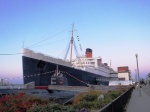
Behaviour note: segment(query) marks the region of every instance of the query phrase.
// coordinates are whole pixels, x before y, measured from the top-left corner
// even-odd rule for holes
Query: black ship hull
[[[51,85],[51,79],[55,72],[57,67],[57,64],[35,59],[23,56],[22,55],[23,70],[24,84],[35,81],[35,86],[46,86]],[[73,68],[74,67],[69,67],[61,65],[58,65],[58,70],[63,73],[64,77],[66,77],[68,82],[68,86],[87,86],[89,84],[95,85],[99,84],[108,85],[108,81],[98,81],[95,79],[99,78],[98,79],[102,78],[102,79],[106,78],[106,77],[96,74],[95,74],[85,71]]]

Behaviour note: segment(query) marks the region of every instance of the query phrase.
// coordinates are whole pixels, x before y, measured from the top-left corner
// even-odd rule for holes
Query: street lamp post
[[[135,54],[136,58],[137,65],[137,69],[138,81],[139,94],[139,96],[141,96],[141,95],[140,82],[139,72],[138,61],[138,54]]]

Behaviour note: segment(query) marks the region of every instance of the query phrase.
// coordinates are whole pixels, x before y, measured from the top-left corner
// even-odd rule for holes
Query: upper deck
[[[41,53],[35,52],[31,50],[25,48],[21,49],[23,50],[22,53],[23,51],[23,56],[35,59],[42,60],[46,62],[54,63],[59,65],[63,65],[68,67],[72,67],[72,64],[71,63],[58,58],[55,58]]]

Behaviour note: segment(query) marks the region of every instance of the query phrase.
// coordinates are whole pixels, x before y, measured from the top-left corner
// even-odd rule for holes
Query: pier
[[[102,91],[100,92],[104,93],[110,90],[128,90],[126,89],[130,87],[128,86],[108,86],[94,85],[89,85],[88,87],[84,86],[70,86],[56,85],[49,85],[48,88],[50,90],[55,90],[70,91],[75,91],[82,92],[97,91]]]

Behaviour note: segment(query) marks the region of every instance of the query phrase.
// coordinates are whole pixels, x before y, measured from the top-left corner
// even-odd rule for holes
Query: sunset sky
[[[22,47],[25,47],[35,51],[43,53],[52,56],[62,58],[64,57],[63,53],[65,50],[71,36],[71,30],[73,22],[75,31],[74,34],[75,41],[79,35],[80,41],[76,41],[77,46],[81,44],[83,51],[78,51],[82,54],[84,54],[86,48],[91,48],[93,51],[93,57],[101,56],[104,63],[108,63],[110,66],[110,59],[111,61],[111,67],[115,70],[117,70],[117,67],[124,66],[128,66],[131,71],[132,78],[135,79],[136,59],[135,54],[138,53],[138,58],[140,77],[144,78],[150,71],[150,0],[0,0],[0,78],[5,78],[22,77],[22,54],[17,54],[22,52]],[[13,83],[22,83],[23,78],[16,78],[9,80]]]

